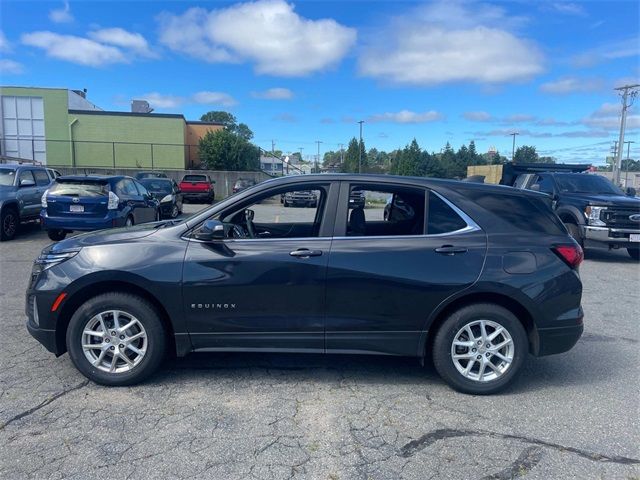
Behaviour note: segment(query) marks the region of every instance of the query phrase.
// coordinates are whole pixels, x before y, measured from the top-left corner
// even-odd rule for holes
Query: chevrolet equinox
[[[382,354],[432,358],[436,370],[450,386],[465,393],[484,394],[497,392],[515,379],[529,353],[540,356],[565,352],[574,346],[583,331],[582,287],[578,272],[583,252],[553,212],[548,195],[508,187],[410,177],[329,174],[279,178],[260,183],[185,219],[82,234],[46,247],[35,261],[26,296],[27,327],[30,333],[57,356],[67,352],[79,371],[94,382],[107,385],[131,385],[152,375],[167,354],[183,356],[191,352],[238,351]],[[282,208],[281,195],[312,191],[318,202],[299,209]],[[363,202],[350,202],[355,191]]]

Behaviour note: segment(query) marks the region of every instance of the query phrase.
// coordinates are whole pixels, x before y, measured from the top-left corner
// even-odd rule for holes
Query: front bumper
[[[50,304],[50,295],[35,295],[33,291],[29,290],[26,296],[25,312],[27,316],[26,326],[29,333],[32,336],[48,350],[58,356],[64,353],[64,349],[60,349],[56,336],[56,330],[47,327],[53,326],[49,323],[53,320],[51,312],[46,311]]]
[[[607,227],[587,226],[582,226],[583,239],[592,242],[603,243],[611,245],[638,246],[640,249],[640,242],[634,242],[630,241],[630,234],[640,235],[640,229],[611,228]]]

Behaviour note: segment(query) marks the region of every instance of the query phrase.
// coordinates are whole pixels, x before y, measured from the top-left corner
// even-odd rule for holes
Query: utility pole
[[[630,144],[633,143],[637,143],[634,141],[624,141],[627,145],[627,155],[626,160],[627,160],[626,164],[625,175],[625,188],[629,187],[628,186],[628,177],[630,158]]]
[[[317,141],[315,142],[317,145],[317,155],[315,165],[315,169],[314,173],[318,173],[318,165],[320,157],[320,144],[324,142],[321,141]]]
[[[359,156],[358,173],[361,173],[362,159],[362,126],[364,122],[363,120],[357,122],[359,125],[359,129],[360,135],[359,133],[360,140],[358,148],[359,148]]]
[[[624,145],[624,141],[626,125],[627,110],[632,104],[638,92],[638,88],[640,84],[636,84],[632,85],[627,85],[614,89],[619,92],[622,98],[622,106],[620,130],[617,153],[616,157],[614,173],[614,183],[619,186],[620,182],[620,178],[622,157],[622,152]]]
[[[275,141],[273,140],[271,141],[272,147],[272,155],[275,156]]]
[[[517,132],[513,132],[515,133],[508,134],[513,137],[512,152],[512,162],[515,163],[515,144],[516,136],[520,134]]]

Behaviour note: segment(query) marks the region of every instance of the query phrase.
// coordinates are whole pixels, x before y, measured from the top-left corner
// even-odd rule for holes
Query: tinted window
[[[587,174],[567,174],[556,176],[556,181],[561,192],[574,193],[609,194],[625,195],[622,191],[607,179],[599,175]]]
[[[34,178],[31,170],[21,170],[18,177],[18,185],[24,180],[31,181],[35,183],[35,179]]]
[[[140,183],[138,182],[134,182],[135,185],[140,195],[149,195],[149,193],[145,187]]]
[[[188,182],[206,182],[208,181],[206,175],[185,175],[183,179],[183,181]]]
[[[475,202],[518,229],[531,232],[541,232],[556,235],[564,234],[565,230],[563,224],[551,209],[550,200],[546,203],[543,198],[532,198],[527,195],[513,195],[474,191],[470,191],[466,194]]]
[[[427,234],[440,234],[452,232],[465,228],[467,224],[448,204],[437,195],[430,191],[428,207],[427,224]]]
[[[348,201],[348,214],[346,230],[347,236],[395,236],[418,235],[424,234],[424,219],[425,191],[421,189],[409,188],[400,186],[376,185],[352,185]]]
[[[33,172],[36,182],[37,186],[45,186],[49,184],[50,180],[49,176],[46,171],[42,170],[35,170]]]
[[[132,180],[128,179],[123,179],[117,184],[116,189],[116,194],[119,196],[138,196],[139,194]]]
[[[545,193],[550,194],[554,194],[554,183],[552,178],[548,175],[544,175],[542,176],[538,176],[536,180],[536,184],[539,185],[539,191]]]
[[[170,181],[166,181],[150,179],[145,179],[140,182],[147,190],[153,193],[160,193],[169,194],[173,192],[173,183]]]
[[[5,168],[0,168],[0,185],[7,186],[13,186],[16,173],[17,172],[13,169]]]
[[[58,180],[49,188],[49,194],[52,195],[68,196],[87,197],[93,197],[107,195],[109,190],[108,186],[105,182],[77,181],[66,180],[62,182]]]

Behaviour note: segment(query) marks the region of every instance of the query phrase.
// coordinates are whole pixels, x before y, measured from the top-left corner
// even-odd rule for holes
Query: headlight
[[[44,252],[34,261],[33,272],[35,274],[39,273],[74,257],[79,253],[80,249],[71,249],[54,252]]]
[[[42,208],[46,209],[48,205],[47,202],[48,188],[43,194],[41,198],[41,204]]]
[[[600,219],[601,212],[606,209],[606,207],[598,206],[587,206],[585,210],[585,214],[589,225],[598,226],[606,226],[606,223]]]
[[[167,195],[161,199],[161,203],[171,202],[174,200],[174,196],[171,194],[169,194]]]

